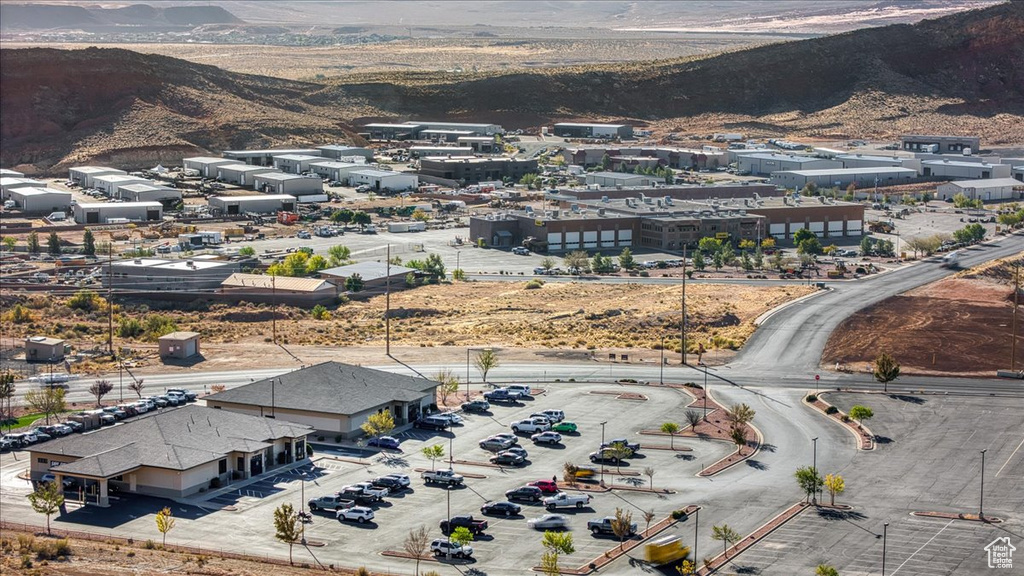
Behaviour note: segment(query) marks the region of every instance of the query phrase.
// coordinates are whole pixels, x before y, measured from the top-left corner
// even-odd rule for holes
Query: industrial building
[[[161,185],[156,183],[137,183],[118,186],[115,192],[114,197],[130,202],[177,202],[182,200],[182,194],[179,189]]]
[[[235,160],[236,162],[250,165],[263,166],[274,166],[273,158],[276,156],[292,154],[318,156],[321,152],[317,149],[260,149],[258,150],[238,150],[224,151],[222,154],[223,158]]]
[[[456,140],[458,148],[463,148],[467,147],[472,151],[469,153],[479,153],[486,154],[499,153],[503,151],[502,146],[498,144],[493,136],[461,136]]]
[[[987,162],[981,163],[944,159],[942,160],[928,160],[922,161],[922,174],[926,176],[943,177],[963,179],[1011,178],[1011,166],[1004,164],[991,164]]]
[[[65,358],[65,344],[64,340],[39,336],[33,336],[25,339],[24,343],[25,357],[26,362],[40,362],[53,363],[61,361]]]
[[[18,208],[27,213],[41,213],[63,212],[67,211],[71,205],[72,196],[70,193],[48,188],[38,187],[25,187],[10,190],[8,198],[14,201]]]
[[[254,184],[254,176],[264,173],[271,172],[275,172],[274,168],[270,167],[234,163],[223,165],[217,167],[217,174],[216,178],[221,181],[241,186],[252,187]]]
[[[183,168],[187,170],[196,170],[203,178],[217,178],[217,167],[235,163],[233,160],[227,158],[209,157],[192,157],[183,159]]]
[[[257,191],[275,194],[286,194],[295,196],[302,202],[302,197],[323,195],[323,181],[319,178],[302,176],[277,172],[268,172],[253,176],[254,187]]]
[[[612,172],[593,172],[585,174],[585,183],[589,186],[593,185],[605,187],[646,187],[665,182],[663,178],[652,176],[628,173]]]
[[[297,200],[295,196],[289,195],[263,194],[265,195],[235,196],[213,197],[208,198],[209,207],[217,213],[227,215],[231,215],[251,213],[260,214],[271,214],[280,211],[294,212],[296,208]]]
[[[120,186],[134,184],[153,184],[153,181],[141,177],[126,175],[103,175],[92,177],[93,187],[101,192],[105,195],[112,198],[117,197],[117,191]]]
[[[469,183],[476,183],[482,181],[502,180],[507,177],[517,182],[523,175],[530,173],[536,173],[538,169],[538,161],[534,159],[524,159],[503,157],[498,158],[456,157],[449,158],[443,157],[429,157],[421,160],[419,173],[428,176]]]
[[[412,121],[408,124],[414,124],[422,127],[421,130],[460,131],[466,132],[473,135],[478,135],[491,136],[504,133],[504,129],[500,125],[483,123],[442,122],[432,121]]]
[[[771,152],[754,152],[747,154],[739,154],[736,158],[738,173],[762,176],[768,176],[774,172],[783,171],[829,169],[840,169],[844,167],[841,161],[805,156],[800,156],[789,154],[782,154]]]
[[[129,288],[136,291],[162,291],[175,290],[179,291],[208,290],[219,288],[222,282],[241,268],[238,262],[215,260],[172,260],[152,258],[138,258],[114,262],[108,267],[104,267],[102,283],[105,288]]]
[[[420,130],[426,127],[417,124],[407,123],[371,123],[364,126],[365,133],[362,134],[370,140],[409,140],[416,139]]]
[[[309,170],[321,177],[340,182],[344,185],[348,184],[350,174],[354,171],[368,169],[368,165],[364,163],[356,163],[332,161],[321,161],[309,163]]]
[[[160,358],[187,359],[196,356],[200,354],[200,334],[195,332],[177,331],[165,335],[158,338],[159,354]]]
[[[1020,181],[1024,181],[1024,164],[1019,166],[1013,166],[1011,172],[1013,178]]]
[[[927,152],[943,154],[951,153],[956,154],[963,154],[966,148],[976,154],[980,148],[980,137],[971,137],[932,135],[903,135],[901,139],[901,147],[904,151],[917,152]]]
[[[77,224],[100,224],[115,223],[121,221],[130,222],[153,221],[161,220],[163,216],[163,206],[158,202],[125,202],[121,203],[81,203],[73,206],[74,218]]]
[[[447,142],[452,143],[457,142],[459,137],[472,136],[476,132],[469,130],[428,129],[420,130],[419,138],[434,142]]]
[[[456,141],[459,136],[471,136],[475,135],[490,136],[503,133],[503,129],[500,125],[476,123],[469,123],[420,121],[410,121],[402,123],[371,123],[364,126],[365,134],[370,140],[406,140],[429,139],[428,135],[444,136],[444,140]]]
[[[317,147],[323,157],[329,159],[340,160],[345,158],[362,157],[368,162],[372,162],[374,157],[373,150],[363,147],[359,147],[340,145],[326,145]]]
[[[5,200],[10,199],[10,192],[15,189],[22,188],[44,188],[47,186],[45,182],[29,178],[11,177],[0,178],[0,195]]]
[[[779,186],[798,190],[810,183],[814,183],[818,188],[837,188],[846,189],[852,182],[858,188],[878,185],[883,186],[889,186],[908,183],[917,178],[918,174],[916,170],[909,168],[893,168],[879,167],[877,168],[843,168],[779,171],[771,173],[771,182]]]
[[[307,458],[306,437],[313,428],[283,419],[268,418],[196,405],[190,405],[151,414],[87,434],[75,434],[36,445],[30,449],[31,481],[38,482],[47,474],[53,474],[59,486],[65,479],[78,482],[88,501],[102,507],[110,506],[110,488],[116,488],[122,493],[174,499],[186,497],[212,487],[231,484]]]
[[[692,168],[715,168],[719,166],[724,166],[730,163],[728,151],[711,146],[700,149],[661,147],[632,147],[590,146],[586,147],[564,149],[562,154],[567,164],[582,166],[586,168],[599,165],[603,162],[604,156],[626,158],[636,158],[657,159],[658,163],[675,169]]]
[[[415,190],[418,186],[418,175],[410,173],[369,169],[362,169],[349,172],[349,185],[354,186],[366,185],[377,191],[398,191]]]
[[[301,174],[308,171],[311,162],[320,162],[324,160],[322,156],[317,156],[298,154],[286,154],[274,157],[274,164],[275,168],[283,172],[293,174]]]
[[[944,200],[951,198],[961,193],[965,195],[972,200],[981,200],[985,202],[1004,200],[1019,200],[1024,198],[1024,182],[1011,178],[993,178],[991,179],[961,180],[939,185],[937,189],[937,199]]]
[[[224,279],[220,284],[222,294],[235,296],[238,300],[256,303],[282,303],[300,306],[326,305],[335,302],[338,291],[336,286],[327,280],[314,278],[281,277],[259,274],[235,273]]]
[[[857,237],[863,235],[865,204],[829,200],[823,197],[801,198],[792,199],[784,196],[775,198],[767,198],[754,201],[748,200],[743,203],[744,208],[748,213],[765,216],[768,235],[779,240],[790,240],[798,230],[805,228],[816,234],[820,238]],[[731,205],[739,206],[738,201],[733,200]]]
[[[756,198],[786,195],[786,191],[772,185],[754,182],[742,182],[740,183],[714,184],[679,184],[642,187],[610,188],[560,188],[554,193],[548,193],[545,198],[555,200],[564,200],[570,202],[593,200],[653,197],[660,196],[682,201],[695,200],[739,198]]]
[[[379,293],[385,289],[390,279],[390,288],[393,290],[405,287],[405,278],[407,274],[416,272],[416,270],[398,265],[369,261],[349,265],[325,269],[318,272],[320,277],[332,283],[341,290],[345,290],[345,284],[348,278],[356,274],[363,280],[363,291]]]
[[[410,158],[417,159],[427,157],[466,157],[474,155],[474,148],[463,146],[417,145],[419,146],[410,146],[408,149]]]
[[[24,173],[10,169],[6,169],[0,168],[0,178],[20,178],[24,177]]]
[[[553,132],[555,136],[571,138],[598,138],[611,139],[615,138],[626,139],[631,139],[633,136],[633,127],[625,124],[578,123],[566,122],[568,123],[557,123],[553,125]]]
[[[107,167],[93,166],[83,166],[79,167],[74,167],[69,169],[69,180],[83,188],[94,188],[93,178],[97,176],[112,175],[126,175],[125,171]]]
[[[844,168],[879,168],[883,167],[904,168],[910,168],[920,173],[921,169],[921,160],[914,158],[878,156],[856,154],[850,155],[845,154],[841,155],[836,155],[834,159],[842,162]]]

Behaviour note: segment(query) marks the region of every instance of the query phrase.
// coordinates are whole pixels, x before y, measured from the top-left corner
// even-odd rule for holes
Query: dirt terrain
[[[1010,369],[1012,308],[1012,260],[1004,260],[982,268],[965,271],[955,276],[885,300],[855,314],[841,325],[831,336],[822,357],[824,366],[834,366],[837,362],[857,371],[867,370],[874,358],[881,352],[889,352],[899,361],[905,374],[992,375],[998,369]],[[1015,260],[1024,264],[1024,255]],[[1019,345],[1018,352],[1024,354]]]

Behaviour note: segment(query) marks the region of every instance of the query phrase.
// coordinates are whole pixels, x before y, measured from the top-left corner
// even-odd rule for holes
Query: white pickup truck
[[[511,429],[516,433],[527,433],[532,434],[538,432],[543,432],[551,429],[550,421],[545,418],[537,417],[514,421],[511,425]]]
[[[564,492],[560,492],[555,495],[544,499],[543,502],[546,509],[551,510],[558,508],[566,508],[573,507],[580,509],[590,504],[592,497],[588,494],[571,495]]]
[[[340,493],[343,497],[349,494],[357,495],[361,494],[368,499],[372,501],[377,501],[381,500],[388,495],[389,491],[387,488],[377,487],[368,482],[362,482],[344,487]]]
[[[421,476],[426,483],[433,483],[446,484],[450,486],[461,485],[464,481],[464,477],[455,473],[450,469],[445,470],[440,470],[423,472]]]

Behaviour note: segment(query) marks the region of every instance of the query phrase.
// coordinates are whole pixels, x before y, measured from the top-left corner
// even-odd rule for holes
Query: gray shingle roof
[[[202,464],[223,458],[233,451],[253,451],[269,446],[268,442],[276,439],[302,437],[313,430],[309,426],[199,406],[190,405],[138,418],[127,423],[85,434],[69,436],[47,442],[32,449],[32,453],[73,456],[80,457],[78,461],[59,466],[59,471],[94,476],[113,476],[140,466],[148,466],[178,470],[186,470]]]
[[[273,403],[276,408],[311,411],[334,414],[349,415],[375,408],[393,401],[406,402],[433,395],[437,383],[427,379],[408,376],[331,361],[221,392],[206,397],[206,401],[219,401],[269,407]],[[272,387],[271,380],[277,381]]]
[[[341,278],[347,278],[353,274],[359,274],[362,279],[367,282],[376,280],[383,279],[387,276],[389,268],[386,262],[361,262],[353,264],[321,270],[319,273],[324,276],[329,276]],[[393,264],[390,267],[390,273],[392,277],[397,276],[403,276],[417,270]]]

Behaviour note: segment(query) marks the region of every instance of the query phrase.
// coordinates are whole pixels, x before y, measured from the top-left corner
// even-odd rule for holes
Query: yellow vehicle
[[[593,468],[589,467],[578,467],[576,470],[575,475],[577,479],[588,479],[592,478],[598,474],[597,470]]]
[[[684,545],[680,537],[673,535],[667,535],[653,541],[645,546],[645,560],[654,565],[662,565],[671,563],[686,558],[689,554],[690,548]]]

